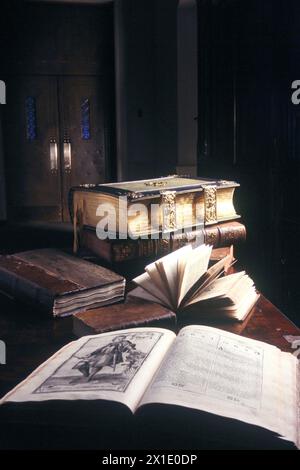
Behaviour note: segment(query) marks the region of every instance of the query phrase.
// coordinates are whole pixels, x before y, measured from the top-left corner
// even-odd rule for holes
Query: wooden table
[[[72,318],[54,319],[40,316],[29,308],[16,303],[1,295],[0,300],[0,339],[6,343],[7,352],[6,365],[0,365],[0,396],[2,396],[26,377],[38,366],[64,345],[75,339],[72,330]],[[220,323],[213,325],[246,337],[267,342],[276,346],[285,351],[292,351],[289,344],[285,339],[283,335],[300,335],[300,329],[295,325],[278,309],[262,295],[256,305],[243,323]]]

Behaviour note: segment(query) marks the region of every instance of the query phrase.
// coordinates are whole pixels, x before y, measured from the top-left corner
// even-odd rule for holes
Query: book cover
[[[16,299],[30,304],[36,309],[43,311],[50,312],[55,316],[63,316],[94,307],[119,301],[124,298],[125,284],[124,278],[110,270],[55,249],[41,249],[8,255],[0,255],[0,288],[2,292]]]
[[[201,225],[209,225],[224,221],[236,219],[240,217],[235,211],[233,199],[234,193],[239,184],[233,181],[210,179],[182,177],[175,175],[163,178],[96,185],[83,185],[71,188],[69,195],[69,207],[74,226],[74,234],[76,238],[77,229],[85,226],[96,227],[99,222],[105,220],[105,215],[101,215],[98,208],[109,206],[115,215],[114,225],[117,234],[139,236],[149,235],[160,231],[167,232],[189,227],[193,227]],[[140,209],[142,204],[144,210]]]
[[[143,327],[147,326],[174,329],[176,325],[176,314],[170,310],[156,303],[145,301],[141,299],[128,298],[124,303],[115,304],[108,306],[94,309],[73,315],[73,331],[76,336],[82,336],[92,334],[96,334],[123,329],[137,327]]]

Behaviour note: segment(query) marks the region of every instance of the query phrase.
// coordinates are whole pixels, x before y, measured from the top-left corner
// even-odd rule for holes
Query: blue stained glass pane
[[[36,101],[35,97],[29,96],[25,98],[25,102],[26,122],[26,134],[27,140],[31,141],[36,140],[37,136],[37,129],[36,108]]]
[[[90,127],[90,104],[89,99],[84,99],[81,104],[81,135],[83,140],[88,140],[91,138]]]

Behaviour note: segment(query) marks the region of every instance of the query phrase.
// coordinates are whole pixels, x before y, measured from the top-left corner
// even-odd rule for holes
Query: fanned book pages
[[[116,302],[124,299],[125,285],[125,279],[112,271],[56,249],[40,249],[13,254],[0,256],[0,290],[5,294],[29,304],[39,310],[51,313],[55,316],[64,316]]]
[[[194,248],[190,244],[146,266],[144,273],[133,280],[139,287],[130,292],[130,296],[143,298],[147,300],[158,302],[179,314],[186,317],[196,315],[201,318],[215,319],[226,318],[241,321],[246,317],[256,302],[259,296],[256,291],[253,281],[244,271],[231,274],[223,275],[233,261],[233,255],[229,253],[208,269],[212,247],[204,244]]]
[[[125,413],[129,416],[138,415],[141,423],[141,430],[150,430],[162,443],[163,436],[180,435],[181,431],[188,439],[188,445],[199,447],[201,438],[211,433],[215,441],[229,436],[232,441],[234,434],[227,432],[235,429],[235,437],[243,439],[251,427],[252,445],[265,446],[266,442],[262,443],[262,430],[276,440],[278,446],[289,441],[299,446],[299,360],[294,356],[266,343],[246,338],[211,327],[194,325],[183,328],[177,336],[167,329],[155,328],[135,328],[92,336],[86,336],[65,346],[4,397],[0,402],[0,412],[1,422],[12,420],[14,437],[17,422],[28,423],[31,419],[36,424],[44,423],[51,434],[54,424],[80,425],[84,422],[87,433],[89,427],[98,423],[98,446],[108,444],[105,440],[111,431],[113,439],[121,425],[124,434]],[[165,417],[159,425],[152,425],[158,417]],[[7,433],[8,428],[2,425],[0,433]],[[164,434],[164,427],[169,427],[168,434]],[[180,415],[185,425],[180,427]],[[233,445],[246,445],[244,441]],[[181,439],[177,445],[184,445]],[[285,440],[278,439],[281,435]]]

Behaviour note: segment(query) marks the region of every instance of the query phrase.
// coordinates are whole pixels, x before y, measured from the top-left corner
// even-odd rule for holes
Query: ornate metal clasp
[[[217,190],[215,186],[205,186],[204,189],[204,193],[205,215],[205,223],[207,224],[216,223],[217,221]]]
[[[176,212],[176,191],[166,191],[161,193],[162,200],[163,216],[163,226],[162,228],[164,232],[174,231],[177,229]]]
[[[167,184],[167,182],[163,181],[152,181],[148,182],[144,182],[145,186],[157,187],[166,186]]]

